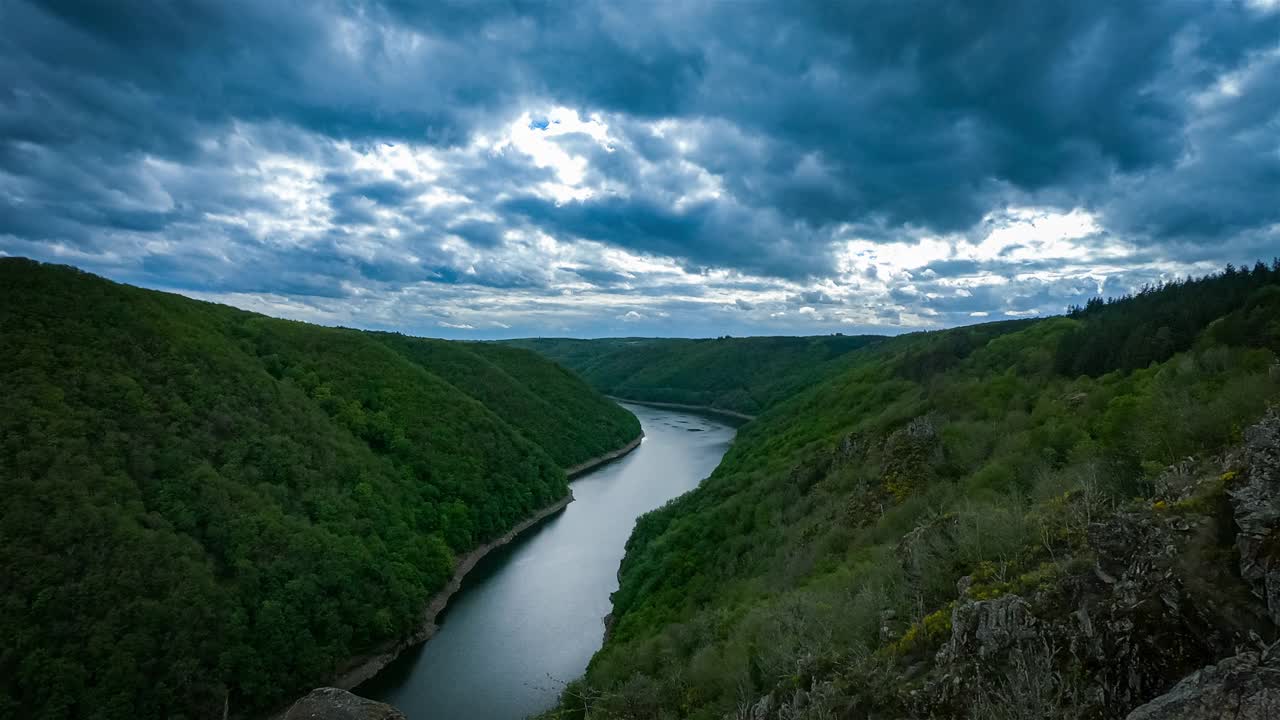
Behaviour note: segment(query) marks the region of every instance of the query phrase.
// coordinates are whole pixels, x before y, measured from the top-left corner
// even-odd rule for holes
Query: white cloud
[[[560,106],[536,115],[531,111],[525,111],[507,126],[502,136],[489,145],[490,152],[500,152],[508,148],[513,148],[530,157],[535,167],[553,169],[559,182],[542,183],[535,188],[538,193],[561,203],[573,200],[587,200],[596,194],[597,190],[583,185],[589,165],[587,158],[569,153],[554,139],[567,135],[583,135],[590,138],[607,151],[612,151],[607,125],[597,115],[584,120],[576,109]]]

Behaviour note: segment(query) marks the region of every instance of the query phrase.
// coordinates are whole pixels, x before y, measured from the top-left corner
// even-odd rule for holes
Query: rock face
[[[284,716],[284,720],[407,720],[405,715],[392,706],[367,699],[337,688],[326,687],[316,689],[296,702]]]
[[[1239,531],[1237,539],[1242,577],[1253,585],[1255,593],[1266,603],[1268,614],[1274,623],[1280,624],[1280,552],[1276,552],[1276,545],[1280,538],[1280,411],[1272,410],[1263,421],[1249,428],[1245,436],[1245,457],[1247,477],[1244,484],[1229,493]]]
[[[902,653],[884,676],[882,663],[867,662],[864,686],[850,683],[828,696],[829,682],[818,672],[798,669],[799,685],[783,684],[739,709],[736,720],[785,720],[839,716],[853,705],[892,709],[866,717],[1121,718],[1132,720],[1280,720],[1280,447],[1279,408],[1245,431],[1243,445],[1219,457],[1180,460],[1160,475],[1152,502],[1090,511],[1081,517],[1073,558],[1027,576],[979,574],[959,578],[949,616],[949,637],[938,647],[922,640],[923,654],[902,642],[908,623],[889,611],[878,615],[879,639]],[[883,485],[852,494],[848,510],[851,518],[878,513],[898,482],[909,484],[930,471],[936,436],[923,418],[898,431],[881,453]],[[935,571],[922,559],[930,547],[954,542],[955,520],[942,515],[903,535],[894,552],[908,574]],[[836,464],[866,460],[868,443],[850,434],[831,453]],[[916,638],[928,634],[928,617],[916,629]],[[863,694],[841,696],[852,686]]]
[[[1167,693],[1136,709],[1127,716],[1127,720],[1269,720],[1280,716],[1280,669],[1273,658],[1265,658],[1258,653],[1248,652],[1227,659],[1217,664],[1206,667],[1185,678]]]
[[[952,612],[952,637],[939,653],[939,662],[947,663],[959,658],[967,657],[988,658],[1014,647],[1021,641],[1036,637],[1036,621],[1027,602],[1019,596],[1011,594],[985,601],[970,601],[957,603]]]

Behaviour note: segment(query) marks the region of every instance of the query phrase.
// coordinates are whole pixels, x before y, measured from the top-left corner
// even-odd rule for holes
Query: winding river
[[[693,488],[716,467],[734,437],[734,429],[722,421],[680,411],[624,404],[641,422],[646,436],[640,447],[624,457],[575,479],[571,485],[576,499],[566,509],[485,557],[469,574],[439,620],[440,629],[429,642],[407,651],[355,692],[395,705],[412,720],[471,719],[516,719],[545,710],[554,703],[565,682],[580,676],[603,639],[603,617],[610,612],[609,594],[617,588],[616,572],[636,517]]]

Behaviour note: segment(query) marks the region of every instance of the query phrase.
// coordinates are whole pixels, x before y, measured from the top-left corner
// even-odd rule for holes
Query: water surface
[[[440,629],[429,642],[407,652],[355,692],[397,706],[412,720],[516,719],[544,710],[553,705],[564,683],[580,676],[603,639],[603,617],[610,612],[609,594],[617,589],[616,572],[636,517],[695,487],[719,462],[734,436],[734,430],[725,422],[683,412],[625,404],[641,421],[646,435],[640,447],[625,457],[575,479],[571,485],[576,499],[566,509],[504,547],[494,550],[469,574],[440,620]]]

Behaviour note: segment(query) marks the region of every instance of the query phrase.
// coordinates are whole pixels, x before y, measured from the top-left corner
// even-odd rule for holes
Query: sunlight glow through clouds
[[[591,200],[601,188],[588,183],[590,161],[561,147],[559,137],[588,138],[606,152],[633,151],[627,141],[611,137],[607,122],[563,106],[542,114],[526,110],[493,135],[450,149],[413,146],[409,143],[333,144],[329,155],[307,158],[280,152],[241,153],[249,162],[232,165],[250,190],[270,199],[269,209],[247,209],[238,214],[206,213],[204,218],[216,227],[243,229],[274,245],[302,244],[341,228],[341,253],[372,265],[391,252],[409,266],[443,262],[462,283],[482,283],[484,277],[523,278],[530,286],[480,298],[464,284],[447,291],[429,278],[397,291],[345,281],[339,284],[344,300],[243,293],[207,294],[203,296],[273,314],[320,322],[402,327],[406,312],[417,313],[419,333],[429,327],[466,334],[514,328],[564,328],[609,311],[619,322],[651,328],[676,327],[692,314],[709,311],[755,323],[764,332],[814,332],[829,327],[888,330],[936,327],[955,318],[1017,317],[1060,311],[1058,300],[1032,299],[1036,290],[1068,282],[1101,292],[1108,274],[1119,271],[1135,248],[1111,238],[1098,242],[1102,229],[1094,215],[1086,211],[1011,206],[988,216],[974,234],[938,236],[905,234],[901,240],[846,239],[835,244],[836,276],[802,281],[765,278],[714,266],[693,271],[678,259],[609,245],[607,239],[564,239],[538,229],[511,227],[456,177],[458,168],[472,166],[493,153],[518,152],[536,167],[553,170],[557,181],[525,189],[559,202]],[[360,222],[340,221],[328,175],[335,170],[368,182],[413,188],[405,204],[385,205],[365,194],[347,197],[343,209],[359,211]],[[688,181],[681,195],[669,199],[675,207],[722,197],[721,178],[686,158],[677,164]],[[445,220],[426,246],[410,244],[414,212],[441,213]],[[241,123],[230,137],[206,147],[212,152],[253,146],[256,128]],[[476,221],[498,227],[494,247],[474,245],[461,229]],[[1013,266],[1056,260],[1055,271],[990,272],[993,262]],[[816,156],[808,155],[795,171],[816,178],[827,172]],[[939,276],[929,265],[968,260],[974,269]],[[650,128],[657,135],[679,136],[691,132],[687,125],[658,122]],[[997,287],[1024,288],[995,303],[988,289]],[[159,161],[150,167],[158,179],[174,170]],[[665,170],[640,159],[641,172],[658,175]],[[161,207],[173,199],[156,191],[149,201]],[[825,298],[823,308],[798,303],[808,297]],[[615,278],[605,287],[592,277],[601,271]],[[680,137],[685,152],[693,142]],[[558,288],[553,296],[539,288]]]
[[[1004,259],[1019,260],[1059,258],[1066,259],[1082,259],[1093,251],[1113,255],[1124,254],[1126,249],[1113,243],[1097,248],[1086,248],[1075,241],[1102,231],[1091,213],[1078,209],[1066,213],[1023,207],[1010,207],[1000,216],[989,216],[984,224],[994,227],[978,245],[961,244],[957,249],[957,254],[964,259],[985,260]]]
[[[557,181],[525,189],[561,202],[590,200],[600,190],[587,182],[591,162],[559,145],[558,137],[588,138],[606,152],[632,151],[627,142],[610,136],[608,123],[561,106],[542,114],[526,110],[493,135],[450,149],[416,147],[408,143],[334,144],[326,164],[280,152],[252,154],[253,163],[234,167],[250,188],[271,200],[270,208],[231,214],[206,213],[205,220],[225,228],[239,227],[272,244],[303,244],[340,226],[327,174],[338,171],[372,182],[417,188],[402,205],[385,206],[370,196],[347,197],[345,209],[358,211],[365,220],[344,223],[340,250],[346,257],[375,264],[390,251],[410,266],[441,262],[464,283],[481,283],[484,277],[524,278],[530,289],[511,288],[480,303],[464,284],[447,291],[428,278],[395,292],[349,282],[340,283],[345,301],[230,292],[210,297],[273,314],[323,322],[398,327],[411,307],[434,328],[470,334],[483,329],[556,327],[611,311],[618,321],[647,327],[674,327],[691,313],[712,311],[753,322],[767,332],[815,332],[824,326],[890,329],[935,327],[952,317],[1025,316],[1061,310],[1054,302],[1019,300],[1016,293],[994,304],[989,288],[1017,286],[1023,295],[1064,282],[1084,282],[1090,291],[1103,288],[1111,263],[1122,265],[1135,249],[1112,238],[1098,242],[1102,227],[1090,212],[1013,206],[989,215],[973,235],[905,235],[901,240],[846,239],[835,244],[836,276],[795,282],[713,267],[692,271],[678,259],[609,245],[606,240],[563,239],[537,229],[513,228],[455,178],[457,171],[493,153],[518,152],[539,168],[552,169]],[[721,197],[721,178],[685,158],[678,165],[690,181],[673,206]],[[415,209],[447,217],[427,246],[409,244]],[[473,245],[460,229],[475,221],[499,228],[494,247]],[[1058,260],[1055,271],[989,272],[992,263],[1018,264]],[[254,128],[242,124],[219,148],[252,145]],[[930,264],[969,261],[974,270],[938,276]],[[812,154],[796,167],[796,172],[818,177],[827,171]],[[650,129],[659,136],[689,133],[688,126],[658,122]],[[829,299],[822,309],[796,301],[811,296]],[[608,287],[593,279],[596,272],[613,273]],[[643,173],[663,172],[642,160]],[[157,163],[157,176],[170,171]],[[172,201],[157,194],[152,202]]]
[[[558,105],[536,119],[530,111],[525,111],[507,126],[505,135],[489,145],[490,152],[501,152],[510,146],[530,157],[536,167],[554,169],[560,183],[541,183],[536,189],[560,203],[572,200],[588,200],[596,194],[595,189],[582,186],[588,167],[588,160],[565,150],[555,139],[566,135],[581,134],[593,140],[606,151],[613,152],[607,126],[597,115],[583,120],[577,110]]]
[[[845,241],[838,258],[838,268],[847,276],[870,274],[882,279],[910,278],[913,272],[938,261],[963,260],[985,263],[991,261],[1041,261],[1053,259],[1083,261],[1099,258],[1122,258],[1132,253],[1133,247],[1110,238],[1104,243],[1081,242],[1102,231],[1093,215],[1080,209],[1064,212],[1045,209],[1010,207],[1001,213],[989,215],[981,227],[990,229],[977,241],[964,236],[923,236],[911,241],[876,241],[857,239]],[[932,270],[926,270],[924,277],[931,277]],[[981,282],[992,282],[988,276]]]
[[[105,16],[75,3],[13,3],[2,66],[11,89],[0,146],[0,253],[69,263],[117,280],[191,294],[297,319],[459,337],[640,334],[734,335],[912,330],[1061,311],[1070,304],[1273,254],[1280,231],[1275,189],[1279,175],[1280,1],[1073,3],[1070,10],[976,5],[913,24],[895,4],[870,4],[853,13],[798,13],[787,4],[703,4],[693,11],[611,3],[438,5],[373,1],[356,3],[208,5],[202,15],[153,13],[125,2]],[[1027,31],[1045,27],[1061,33],[1061,43],[1024,43]],[[909,54],[875,49],[913,47],[931,57],[927,69]],[[984,37],[982,62],[972,61],[973,29]],[[787,31],[760,43],[760,27]],[[1124,67],[1095,83],[1098,70]]]

